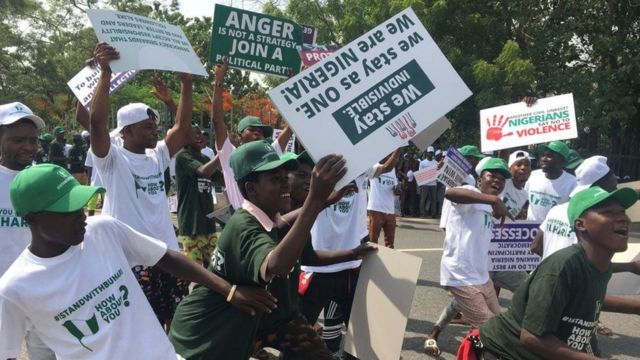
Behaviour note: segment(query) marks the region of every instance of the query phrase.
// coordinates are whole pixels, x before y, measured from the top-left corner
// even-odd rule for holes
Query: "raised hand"
[[[488,127],[486,138],[489,140],[493,140],[498,141],[504,137],[513,135],[513,132],[503,134],[503,130],[504,126],[508,123],[509,118],[502,115],[498,118],[498,115],[494,115],[492,122],[488,117],[486,120]]]
[[[152,77],[153,88],[150,92],[157,98],[161,101],[166,104],[172,102],[173,102],[172,93],[171,89],[168,87],[160,75],[156,74]]]
[[[94,49],[93,56],[91,63],[99,65],[103,71],[112,72],[109,63],[113,60],[119,59],[119,52],[113,47],[104,42],[102,43],[98,43]]]
[[[223,63],[221,64],[217,64],[214,69],[214,75],[215,81],[216,83],[225,81],[224,80],[224,78],[229,69],[228,62],[229,64],[228,57],[225,56],[223,59]]]
[[[263,288],[252,286],[243,286],[239,285],[230,301],[231,305],[237,309],[253,316],[258,312],[270,313],[277,308],[277,299],[271,295],[268,291]]]
[[[313,200],[324,202],[329,196],[333,190],[337,182],[346,174],[347,170],[345,166],[346,160],[340,155],[326,155],[317,163],[312,172],[310,189],[308,197]]]
[[[330,206],[336,203],[342,198],[349,193],[358,192],[358,189],[354,181],[352,181],[339,190],[337,191],[333,191],[326,200],[325,204],[325,208],[326,207]]]

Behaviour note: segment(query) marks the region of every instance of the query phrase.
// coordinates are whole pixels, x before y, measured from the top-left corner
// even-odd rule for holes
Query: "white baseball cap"
[[[25,105],[19,102],[14,102],[12,103],[0,105],[0,125],[9,125],[14,123],[22,119],[28,119],[32,121],[36,126],[38,130],[39,130],[45,127],[45,122],[41,118],[36,115]]]
[[[433,152],[435,151],[433,146],[428,146],[427,148],[427,152]]]
[[[87,138],[91,135],[90,134],[87,130],[83,130],[81,133],[82,138]]]
[[[575,170],[577,185],[574,190],[570,194],[570,198],[578,192],[586,189],[592,186],[596,182],[606,176],[611,171],[609,166],[607,164],[607,157],[596,155],[598,156],[593,156],[586,159]]]
[[[150,118],[150,117],[154,116],[157,125],[159,122],[159,112],[143,103],[131,103],[124,106],[117,111],[117,126],[110,134],[112,137],[121,132],[123,128],[129,125],[135,124]]]
[[[436,156],[442,154],[442,150],[438,149],[435,151],[435,154]]]
[[[513,152],[509,155],[508,164],[509,168],[510,167],[517,162],[524,159],[530,161],[530,154],[526,151],[520,150],[518,150]]]
[[[477,176],[480,176],[485,163],[489,160],[493,158],[490,157],[483,157],[478,163],[475,168],[475,173],[476,171]]]

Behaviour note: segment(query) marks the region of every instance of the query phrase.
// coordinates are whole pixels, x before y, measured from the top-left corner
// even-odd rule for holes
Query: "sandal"
[[[424,347],[424,351],[426,354],[437,358],[441,355],[441,351],[438,346],[437,342],[435,339],[428,338],[425,342]]]

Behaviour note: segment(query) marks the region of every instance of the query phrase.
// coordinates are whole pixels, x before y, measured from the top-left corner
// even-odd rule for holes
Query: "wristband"
[[[226,299],[227,302],[231,302],[232,299],[236,291],[237,287],[237,285],[233,285],[230,290],[228,295]]]

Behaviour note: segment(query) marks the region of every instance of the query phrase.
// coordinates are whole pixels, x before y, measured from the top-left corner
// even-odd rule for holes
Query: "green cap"
[[[482,164],[479,170],[479,174],[482,174],[482,172],[487,171],[495,172],[496,171],[502,174],[506,178],[511,178],[512,176],[508,168],[507,163],[503,159],[499,158],[489,158],[482,161]]]
[[[75,141],[78,140],[82,140],[82,138],[81,134],[77,133],[72,135],[72,139]]]
[[[53,140],[53,136],[49,133],[43,133],[37,138],[42,141],[51,141]]]
[[[480,159],[486,157],[485,155],[481,153],[477,146],[473,145],[466,145],[462,147],[457,150],[464,156],[472,156]]]
[[[582,164],[583,160],[579,153],[575,150],[570,148],[569,152],[567,160],[566,159],[567,164],[564,168],[572,170],[576,168],[581,164]]]
[[[28,167],[17,174],[10,186],[10,198],[16,215],[21,216],[31,213],[45,211],[63,213],[73,212],[83,208],[95,193],[105,193],[105,188],[81,185],[68,171],[61,167],[53,164],[40,164]]]
[[[538,149],[539,155],[547,151],[551,151],[556,153],[560,155],[568,162],[570,154],[570,149],[564,142],[560,141],[553,141],[547,144],[543,144],[539,145]]]
[[[54,129],[54,133],[57,134],[64,134],[66,132],[64,128],[59,126],[56,126]]]
[[[315,162],[314,162],[306,151],[303,151],[302,153],[296,154],[292,152],[288,152],[284,153],[281,157],[281,159],[287,159],[287,160],[291,159],[296,160],[300,163],[304,163],[309,165],[312,169],[315,165]]]
[[[622,188],[609,192],[597,186],[592,186],[573,195],[569,202],[568,213],[569,222],[575,231],[575,222],[585,211],[602,202],[610,198],[616,199],[626,209],[632,206],[638,199],[638,195],[636,191],[630,188]]]
[[[238,133],[242,133],[248,126],[255,127],[261,127],[263,132],[264,137],[267,138],[271,137],[273,133],[273,128],[270,126],[262,123],[262,122],[258,117],[252,116],[247,116],[240,120],[238,127]]]
[[[284,166],[286,170],[292,170],[298,167],[298,161],[294,159],[281,159],[274,150],[270,143],[264,140],[260,140],[244,144],[239,147],[231,154],[230,161],[230,166],[233,170],[236,181],[240,181],[252,173],[257,172],[269,171]]]

